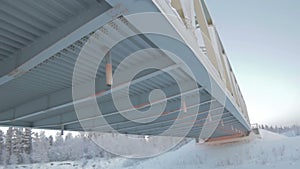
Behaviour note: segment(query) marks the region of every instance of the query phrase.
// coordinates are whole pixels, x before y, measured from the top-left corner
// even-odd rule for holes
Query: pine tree
[[[31,163],[31,159],[32,145],[32,130],[29,128],[25,128],[25,130],[23,131],[21,143],[22,152],[21,153],[22,159],[22,163],[29,164],[27,163]]]
[[[32,147],[32,152],[31,154],[33,162],[48,162],[49,160],[48,151],[49,153],[49,142],[46,136],[44,131],[43,130],[40,134],[36,133],[34,135]]]
[[[1,129],[0,132],[0,164],[3,164],[3,160],[4,156],[3,158],[4,152],[4,133]]]
[[[10,158],[12,154],[12,142],[13,128],[11,127],[9,127],[6,133],[5,142],[6,153],[5,153],[6,155],[5,160],[6,158],[5,164],[9,164]]]
[[[13,131],[12,136],[12,157],[14,157],[10,159],[10,163],[13,164],[18,164],[22,163],[22,155],[23,151],[22,142],[23,134],[23,130],[22,128],[18,128],[14,127],[12,131]]]
[[[25,131],[23,137],[23,145],[24,153],[27,154],[31,154],[32,148],[32,130],[29,128],[25,128]]]
[[[64,141],[64,140],[60,132],[57,132],[55,138],[55,142],[53,143],[57,146],[59,146],[63,145]]]
[[[49,145],[52,146],[53,146],[53,136],[51,134],[48,139],[49,141]]]

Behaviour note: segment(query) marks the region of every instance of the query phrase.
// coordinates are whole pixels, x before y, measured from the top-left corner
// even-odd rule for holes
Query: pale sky
[[[207,5],[219,33],[227,54],[230,60],[247,105],[251,123],[283,124],[286,125],[295,124],[300,124],[300,103],[299,105],[300,88],[300,1],[296,0],[232,0],[206,0]]]

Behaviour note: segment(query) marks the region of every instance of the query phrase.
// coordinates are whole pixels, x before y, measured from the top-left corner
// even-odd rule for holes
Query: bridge
[[[241,137],[249,134],[250,126],[246,105],[216,28],[203,0],[196,0],[188,2],[184,0],[110,0],[36,1],[3,1],[0,8],[0,126],[17,126],[58,130],[116,132],[143,135],[158,135],[181,136],[211,140],[230,137]]]

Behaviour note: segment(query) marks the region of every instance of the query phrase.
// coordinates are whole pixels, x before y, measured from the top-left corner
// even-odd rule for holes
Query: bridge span
[[[61,130],[115,132],[143,135],[161,135],[190,137],[208,140],[218,138],[246,136],[251,129],[245,102],[214,23],[203,0],[133,0],[85,0],[63,1],[30,0],[26,1],[3,1],[0,8],[1,13],[0,36],[0,126],[17,126]]]

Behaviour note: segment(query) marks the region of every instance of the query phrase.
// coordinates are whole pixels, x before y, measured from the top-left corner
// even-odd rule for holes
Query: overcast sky
[[[232,0],[206,0],[208,8],[217,28],[224,46],[237,78],[239,84],[247,104],[251,122],[255,122],[273,124],[291,124],[295,123],[300,124],[300,60],[300,1],[296,0]]]

